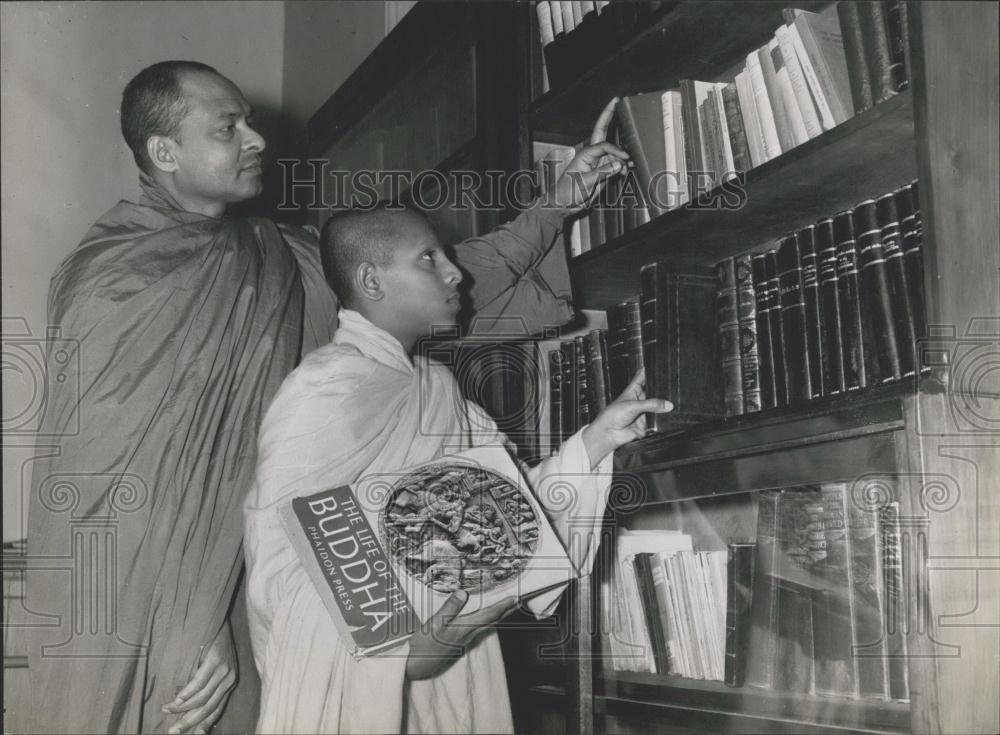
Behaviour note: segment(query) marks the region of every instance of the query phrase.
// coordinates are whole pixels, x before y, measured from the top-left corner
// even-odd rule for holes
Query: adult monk
[[[225,217],[227,207],[260,194],[263,139],[252,127],[252,110],[237,86],[210,67],[195,62],[167,61],[146,68],[126,86],[121,107],[122,130],[140,169],[141,198],[121,202],[101,217],[55,273],[50,287],[48,320],[73,347],[57,356],[64,377],[49,393],[41,432],[59,445],[35,465],[29,510],[28,555],[51,569],[28,572],[28,609],[51,618],[51,626],[33,629],[28,668],[33,696],[32,729],[38,732],[204,732],[219,718],[238,671],[228,619],[241,567],[241,504],[253,477],[258,423],[281,381],[305,352],[330,341],[336,328],[337,298],[322,279],[314,235],[262,219]],[[550,201],[564,207],[532,207],[507,227],[456,247],[456,260],[472,277],[471,304],[483,314],[530,315],[529,330],[565,321],[570,309],[533,270],[557,240],[563,215],[584,204],[586,189],[564,178]],[[582,150],[572,167],[589,186],[620,168],[621,150],[603,142]],[[611,114],[609,106],[594,133],[601,142]]]

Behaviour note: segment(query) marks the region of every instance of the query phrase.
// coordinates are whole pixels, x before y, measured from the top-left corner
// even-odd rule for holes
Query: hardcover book
[[[368,656],[403,643],[459,589],[470,594],[462,613],[471,613],[511,596],[522,597],[565,584],[578,575],[544,513],[506,449],[481,446],[400,472],[371,474],[350,485],[333,488],[294,499],[280,509],[280,517],[294,549],[329,612],[344,644],[355,657]]]

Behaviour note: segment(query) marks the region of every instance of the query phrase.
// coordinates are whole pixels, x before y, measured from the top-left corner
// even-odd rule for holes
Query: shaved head
[[[325,278],[342,303],[351,308],[355,303],[355,289],[354,278],[359,266],[366,262],[384,268],[390,265],[397,245],[412,237],[415,232],[432,229],[424,215],[417,210],[402,208],[385,203],[371,210],[347,210],[333,214],[324,225],[320,240],[320,255]]]

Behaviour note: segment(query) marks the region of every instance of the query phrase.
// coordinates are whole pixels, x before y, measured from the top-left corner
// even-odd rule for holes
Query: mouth
[[[259,161],[257,161],[247,166],[242,169],[244,172],[260,174],[262,173],[262,163]]]

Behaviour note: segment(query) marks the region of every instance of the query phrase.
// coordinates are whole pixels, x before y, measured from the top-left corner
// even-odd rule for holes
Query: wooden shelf
[[[903,400],[917,391],[916,381],[911,379],[837,396],[824,397],[796,407],[785,407],[701,424],[673,434],[649,436],[618,449],[614,462],[622,488],[631,483],[623,478],[631,477],[638,486],[625,493],[625,506],[638,500],[646,504],[739,493],[774,487],[837,481],[856,475],[859,466],[872,473],[896,472],[898,434],[904,425]]]
[[[678,711],[691,712],[705,730],[726,729],[725,722],[734,718],[759,721],[757,731],[840,731],[882,733],[907,732],[910,727],[910,708],[907,702],[887,702],[869,699],[859,700],[777,692],[749,687],[733,688],[716,681],[705,681],[653,674],[628,672],[606,672],[598,675],[596,696],[604,700],[605,709],[612,710],[616,704],[622,703],[633,709],[637,706],[659,710],[672,724]]]
[[[914,119],[910,92],[904,92],[745,174],[746,199],[742,209],[698,209],[688,206],[672,210],[627,234],[571,260],[571,271],[578,308],[604,309],[613,304],[633,297],[637,294],[639,268],[645,263],[658,260],[709,266],[726,257],[763,247],[783,234],[850,207],[866,197],[874,197],[911,181],[917,175],[914,139]]]
[[[777,27],[783,24],[782,4],[774,2],[729,2],[680,2],[670,9],[569,85],[542,96],[532,104],[529,121],[537,140],[545,139],[547,133],[572,136],[577,140],[588,137],[594,120],[611,97],[674,87],[683,78],[715,79],[748,53],[766,43]],[[797,2],[794,7],[813,10],[829,4],[821,2]]]

